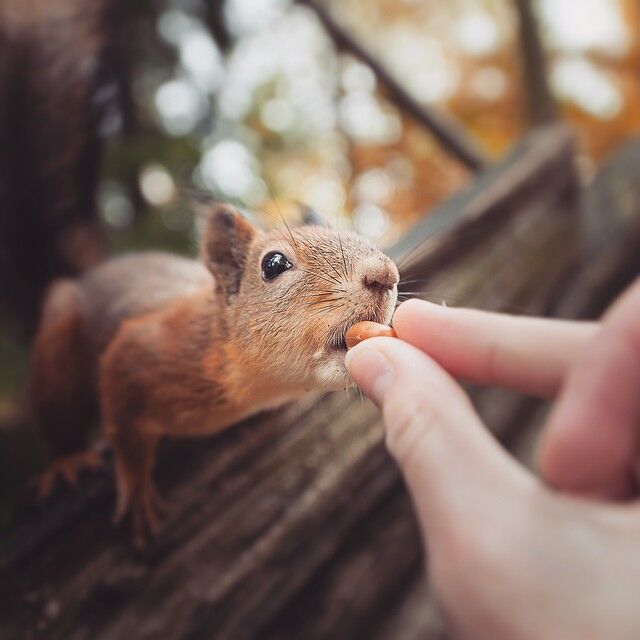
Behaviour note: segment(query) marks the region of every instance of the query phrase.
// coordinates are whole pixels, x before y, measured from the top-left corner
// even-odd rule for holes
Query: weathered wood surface
[[[113,498],[108,477],[94,477],[77,492],[55,501],[43,512],[26,514],[0,542],[0,638],[97,638],[277,638],[370,637],[381,630],[401,597],[421,573],[420,550],[415,524],[396,469],[385,452],[379,414],[369,403],[343,393],[304,401],[281,411],[252,419],[216,438],[165,444],[157,472],[160,488],[169,501],[164,530],[143,555],[131,551],[128,529],[112,529],[109,521]],[[556,164],[557,154],[570,158],[570,145],[557,129],[554,137],[543,131],[530,140],[497,170],[482,178],[488,197],[474,186],[457,203],[458,217],[447,207],[436,213],[436,244],[426,244],[411,260],[414,273],[433,264],[433,254],[442,252],[450,233],[464,239],[465,250],[437,258],[441,267],[429,282],[429,290],[449,291],[459,302],[482,307],[544,314],[553,306],[568,272],[577,265],[577,225],[570,163]],[[521,403],[496,403],[486,392],[473,394],[498,433],[508,433],[522,411]],[[491,224],[479,234],[483,209]],[[518,198],[503,179],[518,187]],[[422,241],[420,232],[414,233],[413,242]],[[554,140],[563,143],[549,153]],[[549,165],[558,167],[550,177]]]
[[[485,239],[511,219],[520,215],[522,206],[530,201],[560,203],[562,207],[578,211],[578,200],[573,139],[568,129],[562,125],[553,125],[540,129],[523,140],[507,160],[486,170],[468,188],[455,195],[432,214],[424,217],[395,248],[393,255],[398,260],[404,277],[425,277],[440,273],[443,268],[464,256],[471,248],[481,246]]]
[[[583,230],[585,238],[576,268],[576,273],[567,292],[554,311],[559,317],[598,317],[609,303],[612,290],[619,290],[640,272],[640,138],[627,144],[607,162],[586,193],[584,200]]]

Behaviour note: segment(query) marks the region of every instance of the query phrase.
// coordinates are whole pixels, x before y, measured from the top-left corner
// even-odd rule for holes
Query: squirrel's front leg
[[[160,502],[152,477],[152,473],[159,436],[151,432],[149,423],[141,418],[128,423],[120,424],[107,424],[106,430],[113,449],[116,490],[116,505],[113,518],[114,524],[119,524],[130,509],[132,517],[133,537],[134,545],[139,548],[144,547],[147,533],[155,538],[159,529],[159,522],[157,512]]]
[[[99,377],[100,399],[104,430],[113,450],[117,498],[113,524],[121,522],[127,512],[131,511],[135,547],[143,547],[148,534],[156,536],[159,526],[157,512],[159,501],[152,477],[157,445],[163,432],[162,427],[147,411],[149,404],[149,383],[143,376],[154,375],[154,360],[148,355],[153,351],[144,341],[148,333],[145,328],[125,323],[101,359]]]

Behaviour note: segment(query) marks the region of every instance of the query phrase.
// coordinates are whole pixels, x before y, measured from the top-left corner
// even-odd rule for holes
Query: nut
[[[369,321],[364,321],[354,325],[345,333],[345,341],[348,349],[352,348],[361,342],[370,338],[377,337],[397,337],[393,329],[389,326]]]

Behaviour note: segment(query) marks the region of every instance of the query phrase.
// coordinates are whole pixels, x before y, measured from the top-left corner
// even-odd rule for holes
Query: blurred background
[[[122,115],[114,111],[103,122],[103,134],[112,139],[100,191],[100,212],[118,244],[141,226],[174,242],[190,221],[179,206],[178,186],[193,183],[251,210],[273,210],[272,200],[302,200],[332,218],[344,215],[357,230],[384,244],[392,243],[411,223],[464,184],[470,178],[462,166],[437,144],[429,133],[386,97],[369,67],[349,54],[339,52],[312,9],[284,0],[233,0],[214,2],[171,0],[131,10],[135,68],[131,70],[130,87],[136,121],[123,135]],[[511,0],[344,0],[322,4],[420,103],[441,108],[455,117],[490,158],[502,156],[528,127],[519,62],[517,17]],[[550,84],[566,118],[576,126],[587,172],[640,126],[640,10],[635,0],[541,0],[534,2],[547,55]]]
[[[312,7],[287,0],[139,0],[119,7],[110,67],[92,97],[100,112],[98,132],[104,151],[97,180],[97,210],[107,253],[137,248],[164,248],[190,254],[195,251],[195,232],[184,194],[186,188],[204,189],[247,210],[270,226],[280,211],[293,216],[295,200],[311,205],[336,224],[352,227],[384,246],[393,245],[411,225],[470,181],[473,174],[435,139],[380,82],[372,67],[336,44]],[[502,158],[531,126],[519,49],[520,27],[515,3],[509,0],[326,0],[318,5],[397,80],[413,101],[454,118],[488,160]],[[537,0],[532,2],[542,42],[549,85],[562,117],[573,126],[579,141],[581,179],[588,182],[606,156],[640,129],[640,6],[636,0]],[[0,333],[0,465],[12,483],[0,482],[0,494],[41,466],[44,455],[33,433],[17,427],[21,422],[21,392],[25,374],[26,341],[20,339],[19,321],[5,312]]]

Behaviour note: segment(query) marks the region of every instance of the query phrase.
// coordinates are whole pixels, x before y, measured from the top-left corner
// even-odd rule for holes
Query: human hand
[[[640,511],[637,504],[605,504],[562,495],[541,484],[500,448],[480,422],[465,393],[447,372],[483,384],[495,384],[546,397],[561,392],[544,434],[540,457],[542,473],[553,487],[609,497],[630,493],[637,454],[637,433],[640,421],[640,281],[598,325],[509,318],[492,314],[443,308],[415,301],[400,306],[393,323],[400,340],[376,339],[367,341],[350,351],[347,362],[353,377],[383,410],[389,448],[400,465],[413,499],[429,553],[431,578],[452,628],[464,638],[640,638],[640,619],[635,596],[640,590]]]

